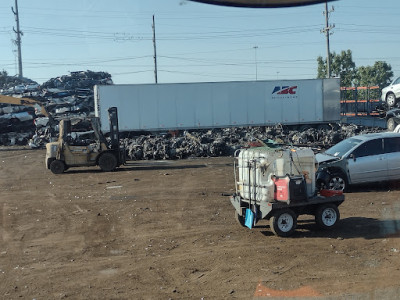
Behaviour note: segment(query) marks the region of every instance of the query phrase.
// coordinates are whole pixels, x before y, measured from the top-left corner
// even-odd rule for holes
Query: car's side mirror
[[[354,154],[350,154],[350,156],[349,157],[353,159],[355,162],[356,160],[356,158]]]

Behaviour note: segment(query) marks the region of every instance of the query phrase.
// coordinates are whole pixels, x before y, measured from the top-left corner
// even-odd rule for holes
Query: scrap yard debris
[[[297,130],[279,125],[268,127],[242,127],[202,130],[189,130],[178,133],[165,133],[157,135],[140,135],[134,134],[126,135],[121,141],[127,150],[127,157],[132,160],[169,159],[181,159],[191,157],[203,157],[230,156],[238,148],[263,145],[265,141],[270,140],[290,145],[302,145],[317,148],[326,148],[344,139],[357,134],[382,131],[380,128],[368,128],[356,125],[332,124],[316,128]],[[106,85],[113,84],[110,73],[105,72],[80,71],[50,79],[41,85],[28,79],[21,79],[0,74],[0,94],[16,97],[24,97],[34,99],[40,102],[55,121],[68,117],[77,117],[73,123],[74,128],[84,132],[90,130],[89,123],[81,117],[94,116],[93,86],[97,84]],[[33,148],[43,147],[50,139],[53,132],[49,123],[49,117],[41,115],[39,111],[33,107],[0,103],[0,145],[6,146],[15,145],[29,145]]]
[[[97,84],[107,85],[113,83],[110,74],[106,72],[80,71],[50,79],[41,85],[28,79],[8,76],[4,74],[0,74],[0,94],[19,98],[23,97],[36,100],[43,104],[46,110],[52,117],[56,121],[62,118],[74,116],[79,117],[83,117],[88,116],[94,113],[93,86]],[[0,102],[0,145],[26,145],[29,143],[31,147],[40,147],[50,140],[50,129],[49,118],[41,115],[39,111],[32,107],[21,105],[12,105]]]
[[[191,157],[206,157],[231,156],[239,148],[264,145],[270,141],[281,144],[313,147],[317,152],[318,149],[327,148],[346,138],[359,134],[383,131],[379,128],[370,128],[354,125],[341,125],[338,129],[335,125],[328,129],[320,129],[310,128],[304,131],[292,130],[286,127],[279,125],[269,127],[256,127],[234,128],[214,129],[208,130],[184,131],[181,136],[176,136],[169,134],[155,136],[153,135],[143,135],[136,137],[126,138],[123,140],[127,153],[128,158],[132,160],[169,159],[179,159]]]

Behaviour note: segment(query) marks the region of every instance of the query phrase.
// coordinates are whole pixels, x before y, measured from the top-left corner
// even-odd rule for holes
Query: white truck
[[[117,107],[119,114],[119,125],[120,131],[158,131],[233,127],[246,126],[265,126],[278,124],[291,125],[312,125],[316,126],[340,121],[340,84],[338,78],[322,79],[251,81],[194,83],[149,84],[110,85],[98,85],[94,87],[95,115],[100,118],[102,132],[109,132],[108,113],[108,107]]]

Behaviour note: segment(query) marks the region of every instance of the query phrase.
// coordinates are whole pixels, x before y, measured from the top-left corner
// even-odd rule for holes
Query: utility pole
[[[155,26],[155,18],[153,14],[153,22],[152,26],[153,32],[153,38],[154,54],[154,60],[155,70],[154,68],[155,81],[156,85],[158,83],[157,72],[157,58],[156,47],[156,43]]]
[[[329,37],[332,33],[329,31],[335,27],[335,25],[329,24],[329,17],[330,13],[334,11],[334,7],[332,6],[331,10],[328,10],[328,1],[326,1],[325,4],[325,12],[323,13],[325,16],[325,29],[324,27],[321,31],[321,33],[324,33],[326,37],[327,53],[327,78],[330,78],[331,76],[331,70],[330,51],[330,46]]]
[[[15,30],[14,26],[13,28],[13,32],[14,31],[16,35],[16,39],[15,42],[17,46],[18,52],[18,64],[19,74],[19,78],[23,78],[22,64],[21,45],[21,35],[23,35],[24,34],[20,31],[19,20],[18,5],[17,0],[15,0],[15,9],[12,7],[11,9],[15,17],[17,29]]]

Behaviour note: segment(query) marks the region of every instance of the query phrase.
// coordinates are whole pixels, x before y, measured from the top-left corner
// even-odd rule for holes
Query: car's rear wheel
[[[395,106],[396,102],[396,98],[394,94],[392,93],[388,93],[386,97],[386,102],[389,107],[391,107]]]

